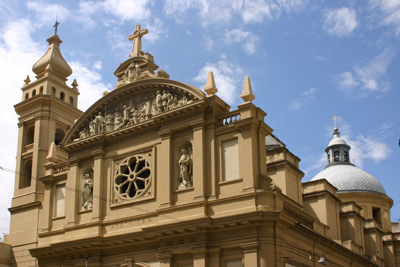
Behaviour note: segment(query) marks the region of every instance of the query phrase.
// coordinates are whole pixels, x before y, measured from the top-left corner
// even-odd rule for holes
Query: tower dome
[[[340,137],[340,133],[337,124],[337,118],[335,113],[334,119],[335,121],[335,126],[332,139],[325,150],[328,160],[328,164],[324,169],[310,180],[313,181],[321,179],[325,179],[338,189],[338,193],[364,192],[369,193],[375,193],[385,195],[387,194],[381,184],[374,176],[350,163],[350,152],[351,146],[348,145],[345,140]]]

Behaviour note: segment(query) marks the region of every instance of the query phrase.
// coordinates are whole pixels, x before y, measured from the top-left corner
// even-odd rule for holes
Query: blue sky
[[[132,51],[132,43],[127,39],[139,23],[150,32],[142,38],[143,50],[152,54],[157,65],[170,74],[170,78],[204,89],[208,70],[213,71],[219,96],[235,109],[242,102],[240,95],[245,75],[250,77],[256,99],[252,102],[267,112],[266,123],[274,129],[274,134],[287,145],[288,149],[302,160],[300,167],[306,174],[302,181],[308,181],[326,165],[325,148],[333,136],[333,107],[341,118],[338,122],[341,135],[352,147],[351,157],[356,166],[368,171],[380,181],[395,204],[391,211],[392,221],[400,219],[400,150],[398,143],[400,136],[400,111],[399,107],[400,67],[400,2],[395,0],[343,1],[271,0],[267,1],[213,0],[117,1],[14,1],[2,0],[0,5],[0,117],[2,124],[0,155],[0,167],[15,169],[18,119],[12,106],[22,100],[21,88],[26,75],[34,79],[31,68],[47,49],[46,39],[55,32],[53,27],[57,14],[60,22],[58,33],[62,41],[61,50],[74,72],[69,78],[68,85],[77,78],[80,92],[78,108],[85,110],[107,90],[112,90],[118,81],[113,73]],[[9,211],[13,190],[14,175],[1,170],[0,235],[9,231]]]

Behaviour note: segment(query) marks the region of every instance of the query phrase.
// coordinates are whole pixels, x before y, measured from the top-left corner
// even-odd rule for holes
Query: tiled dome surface
[[[329,166],[315,176],[311,181],[322,179],[326,179],[330,183],[337,188],[339,193],[350,192],[361,192],[376,193],[386,195],[386,193],[383,187],[377,179],[370,174],[363,170],[358,168],[351,165],[333,165]]]

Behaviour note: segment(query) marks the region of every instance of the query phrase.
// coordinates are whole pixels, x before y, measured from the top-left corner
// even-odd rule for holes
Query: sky
[[[400,149],[399,145],[400,131],[400,0],[338,1],[286,0],[218,0],[133,0],[73,1],[69,0],[51,1],[27,1],[1,0],[0,5],[0,117],[2,129],[0,136],[0,234],[9,232],[9,209],[11,205],[15,175],[2,169],[15,170],[17,145],[18,119],[13,106],[22,100],[21,88],[28,74],[32,82],[36,78],[31,69],[46,51],[48,44],[45,40],[53,34],[56,19],[60,22],[58,33],[62,41],[61,52],[73,70],[67,84],[76,79],[80,93],[78,107],[84,111],[107,91],[114,90],[117,80],[113,73],[132,51],[132,42],[127,39],[138,23],[150,32],[142,38],[142,50],[153,55],[157,65],[169,74],[171,78],[204,89],[208,71],[213,71],[219,96],[235,110],[242,101],[240,96],[245,76],[249,76],[255,97],[254,104],[262,108],[267,114],[265,121],[274,130],[273,134],[286,144],[287,148],[301,159],[300,168],[305,174],[303,181],[309,181],[327,164],[324,150],[332,138],[334,109],[340,118],[337,123],[342,136],[352,148],[350,152],[351,161],[378,179],[394,202],[391,212],[392,221],[400,220]]]

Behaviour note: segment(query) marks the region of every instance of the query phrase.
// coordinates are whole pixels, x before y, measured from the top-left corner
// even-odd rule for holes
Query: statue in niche
[[[91,210],[93,205],[93,181],[90,173],[86,173],[83,178],[84,180],[83,190],[82,195],[82,210]]]
[[[182,154],[178,162],[179,166],[180,174],[180,182],[179,189],[184,189],[192,186],[191,178],[192,174],[192,152],[190,147],[189,146],[187,151],[186,149],[181,149]]]

